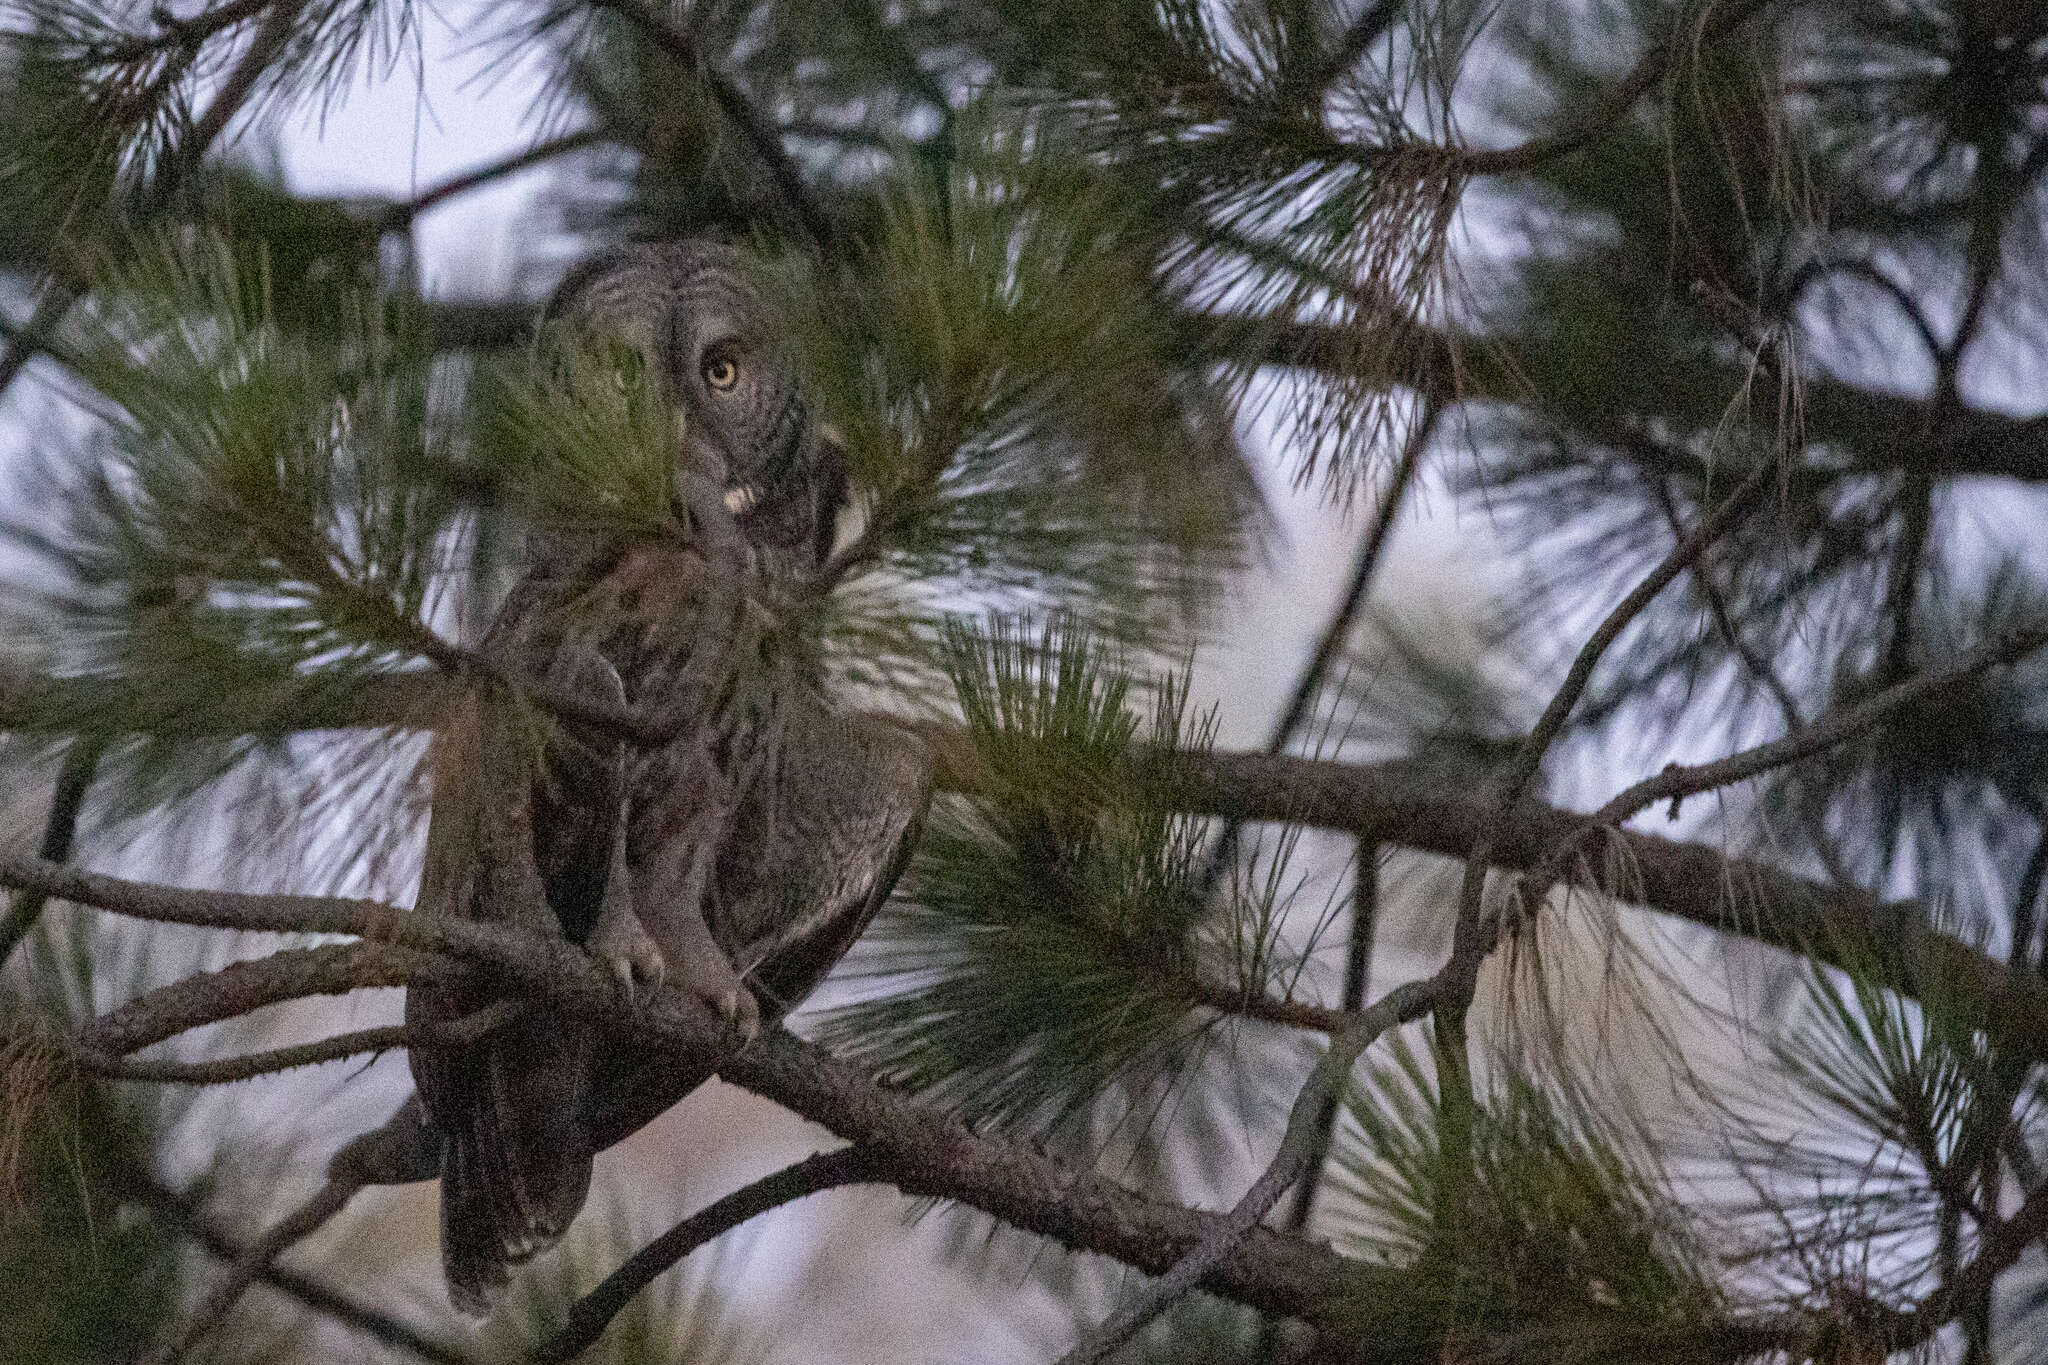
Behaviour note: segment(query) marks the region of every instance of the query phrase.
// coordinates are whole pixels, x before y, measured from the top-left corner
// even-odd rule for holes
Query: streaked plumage
[[[838,714],[825,694],[811,648],[786,611],[830,550],[832,521],[845,490],[837,452],[809,418],[781,359],[771,318],[730,250],[686,242],[620,251],[572,274],[549,311],[553,334],[621,340],[647,358],[681,417],[676,460],[681,535],[562,540],[537,545],[535,563],[496,617],[482,648],[510,676],[535,676],[585,696],[687,718],[671,742],[639,749],[587,727],[546,721],[503,687],[484,687],[437,742],[435,804],[421,909],[515,923],[589,946],[634,991],[666,980],[694,992],[747,1032],[757,1013],[773,1022],[810,992],[886,897],[910,849],[929,788],[928,761],[914,736],[881,722]],[[592,1156],[659,1113],[700,1082],[583,1024],[534,1007],[472,1047],[415,1051],[414,1078],[440,1143],[444,1264],[457,1305],[482,1312],[513,1265],[558,1239],[586,1198]],[[411,990],[408,1019],[456,1018],[491,1002],[488,984]]]

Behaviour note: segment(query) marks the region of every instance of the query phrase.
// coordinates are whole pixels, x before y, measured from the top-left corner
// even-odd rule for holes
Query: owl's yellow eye
[[[701,372],[706,383],[714,390],[727,391],[735,387],[739,373],[737,365],[731,357],[723,355],[713,355],[705,360]]]

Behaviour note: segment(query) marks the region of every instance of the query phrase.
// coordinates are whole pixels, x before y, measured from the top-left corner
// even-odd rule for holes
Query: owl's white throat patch
[[[753,509],[759,500],[758,490],[750,486],[733,486],[724,493],[724,503],[728,511],[735,515],[742,515]]]

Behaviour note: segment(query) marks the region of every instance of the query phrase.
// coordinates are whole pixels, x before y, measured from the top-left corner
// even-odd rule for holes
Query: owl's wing
[[[607,874],[622,824],[626,757],[622,744],[551,730],[536,734],[536,718],[507,695],[480,692],[443,734],[420,905],[423,911],[514,924],[534,932],[581,939],[606,895],[624,893]],[[593,1150],[585,1129],[586,1091],[594,1045],[590,1026],[532,1007],[468,1047],[414,1048],[409,1053],[419,1096],[441,1138],[443,1264],[453,1301],[467,1311],[483,1313],[507,1278],[507,1267],[543,1250],[563,1233],[587,1197]],[[552,683],[613,701],[624,700],[617,673],[593,650],[564,645],[538,671]],[[407,1022],[453,1021],[492,1002],[489,986],[473,981],[408,990]]]
[[[933,788],[929,750],[915,734],[875,717],[838,715],[814,697],[794,702],[775,768],[752,791],[719,864],[717,935],[759,999],[764,1023],[772,1024],[803,1001],[839,961],[890,895],[914,849]],[[709,1078],[714,1068],[656,1052],[609,1048],[598,1060],[591,1096],[590,1135],[598,1151],[629,1136]]]

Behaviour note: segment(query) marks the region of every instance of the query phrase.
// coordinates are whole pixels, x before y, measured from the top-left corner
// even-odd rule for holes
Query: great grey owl
[[[838,710],[824,694],[815,648],[785,608],[815,588],[846,488],[841,454],[800,400],[768,306],[733,250],[706,242],[624,248],[571,273],[548,308],[542,334],[549,353],[637,360],[675,418],[675,530],[548,537],[488,630],[482,650],[497,670],[437,740],[435,801],[419,903],[421,911],[508,922],[583,944],[616,974],[629,997],[669,982],[694,992],[744,1035],[799,1003],[852,943],[901,873],[930,793],[929,756],[907,730]],[[453,1302],[483,1313],[515,1265],[555,1242],[585,1202],[594,1154],[637,1129],[707,1077],[534,1002],[472,1045],[414,1049],[411,1065],[440,1162],[443,1261]],[[639,746],[591,724],[541,719],[516,688],[518,679],[674,721],[661,744]],[[487,982],[411,988],[407,1021],[432,1024],[467,1016],[498,998]],[[585,368],[569,389],[599,380]]]

